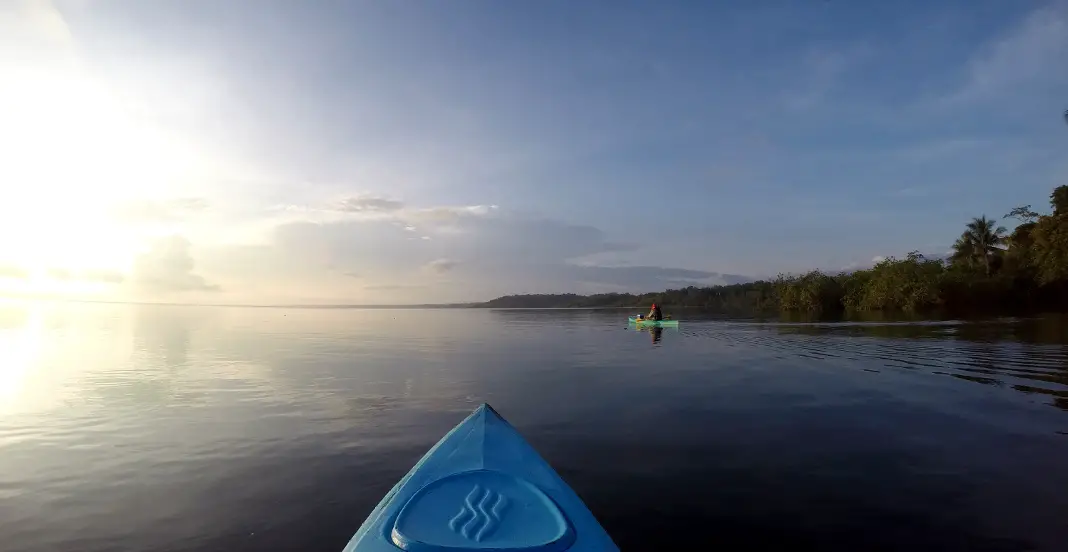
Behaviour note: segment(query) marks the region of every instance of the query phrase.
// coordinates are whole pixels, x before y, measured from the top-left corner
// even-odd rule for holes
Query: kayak
[[[515,429],[487,404],[482,404],[427,452],[379,503],[345,547],[343,552],[455,552],[478,551],[581,552],[618,552],[618,548],[578,496],[521,436]]]
[[[662,320],[658,321],[649,319],[639,319],[635,317],[629,317],[628,319],[629,323],[646,326],[665,327],[677,327],[680,322],[676,320]]]

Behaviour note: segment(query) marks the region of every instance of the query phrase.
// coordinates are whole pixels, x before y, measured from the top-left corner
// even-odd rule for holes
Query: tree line
[[[564,294],[514,295],[502,297],[472,306],[504,308],[576,308],[647,307],[654,302],[669,307],[696,307],[726,311],[761,311],[772,310],[812,312],[841,311],[896,311],[917,312],[932,309],[959,311],[979,311],[1068,308],[1068,186],[1059,186],[1050,195],[1051,213],[1040,214],[1027,205],[1014,208],[1002,219],[1014,219],[1019,224],[1010,232],[996,220],[981,216],[968,223],[953,245],[952,254],[947,258],[928,258],[918,252],[909,253],[905,258],[886,258],[869,269],[827,274],[817,270],[802,274],[780,275],[773,280],[711,287],[690,287],[643,294],[613,293],[590,295]]]
[[[619,293],[608,293],[591,295],[557,294],[508,295],[472,306],[496,308],[632,308],[647,309],[654,303],[672,307],[698,307],[726,311],[740,311],[765,310],[775,307],[773,283],[767,280],[748,283],[707,287],[690,287],[643,294]]]
[[[870,269],[830,275],[815,271],[799,275],[780,275],[773,283],[780,310],[792,311],[850,310],[855,311],[917,311],[940,308],[958,311],[1008,309],[1060,309],[1068,306],[1068,186],[1059,186],[1050,195],[1051,213],[1042,215],[1027,205],[1013,208],[1003,219],[1015,219],[1018,223],[1011,233],[1002,225],[984,215],[973,219],[953,244],[952,253],[947,259],[930,259],[917,252],[909,253],[904,259],[887,258]]]

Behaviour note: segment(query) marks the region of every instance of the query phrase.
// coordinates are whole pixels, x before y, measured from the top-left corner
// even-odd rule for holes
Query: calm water
[[[80,305],[8,304],[0,308],[0,545],[6,551],[339,551],[379,499],[435,441],[479,402],[488,401],[522,431],[584,499],[623,550],[654,550],[685,543],[731,550],[1067,550],[1068,529],[1068,321],[1056,319],[889,325],[751,323],[704,319],[659,334],[626,328],[621,313],[568,311],[320,310]]]

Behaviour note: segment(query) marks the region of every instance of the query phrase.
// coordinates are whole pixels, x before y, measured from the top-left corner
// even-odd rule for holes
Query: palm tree
[[[985,267],[986,274],[989,276],[992,270],[992,263],[995,255],[1002,251],[1000,246],[1005,242],[1007,230],[1001,226],[996,226],[996,221],[988,218],[984,215],[972,220],[967,226],[965,231],[953,246],[955,251],[954,258],[967,258],[977,261],[981,260]]]
[[[971,266],[975,264],[977,256],[973,241],[968,233],[964,232],[954,243],[952,247],[953,251],[951,258],[951,262],[956,265]]]

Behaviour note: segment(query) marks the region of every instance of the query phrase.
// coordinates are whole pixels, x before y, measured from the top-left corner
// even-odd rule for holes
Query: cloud
[[[459,233],[463,222],[468,219],[489,217],[497,212],[499,208],[495,205],[475,205],[416,207],[407,205],[401,201],[370,194],[356,194],[326,205],[306,204],[294,204],[276,207],[282,214],[277,220],[279,224],[292,223],[305,223],[328,224],[369,221],[390,223],[408,232],[419,232],[423,235],[430,231]]]
[[[674,287],[704,286],[733,284],[754,281],[749,277],[733,274],[727,274],[711,271],[651,266],[631,266],[613,267],[591,266],[568,266],[567,271],[574,271],[574,278],[586,283],[607,285],[633,291],[651,291]]]
[[[569,259],[600,252],[625,250],[632,246],[609,241],[601,230],[591,226],[569,224],[547,219],[530,219],[512,216],[488,216],[493,207],[475,207],[445,207],[420,210],[419,215],[438,221],[448,220],[449,224],[428,222],[420,228],[427,233],[416,238],[403,226],[394,225],[382,220],[361,218],[319,222],[293,222],[281,224],[274,229],[273,242],[287,256],[323,266],[366,273],[369,267],[384,265],[401,269],[419,268],[437,259],[447,259],[455,264],[486,261],[526,264],[551,263],[560,264]]]
[[[433,260],[423,267],[432,272],[439,274],[445,273],[450,271],[458,265],[457,261],[445,258]]]
[[[473,205],[469,206],[442,206],[412,210],[404,214],[404,219],[412,223],[449,224],[454,224],[471,217],[484,217],[498,210],[498,205]]]
[[[19,267],[11,265],[0,265],[0,278],[11,279],[26,279],[28,275],[27,271]]]
[[[47,272],[49,277],[56,280],[67,281],[72,278],[72,274],[69,270],[62,268],[50,268]]]
[[[174,222],[184,220],[203,212],[210,206],[206,199],[194,197],[168,199],[166,200],[137,200],[129,201],[116,205],[112,210],[112,216],[118,220],[131,223],[153,223]]]
[[[137,286],[148,291],[163,292],[202,291],[216,291],[218,287],[206,283],[203,277],[194,273],[194,261],[190,253],[190,244],[186,238],[177,235],[156,240],[149,251],[138,256],[135,262],[132,279]]]
[[[871,50],[865,45],[853,45],[847,48],[843,46],[835,49],[820,48],[809,50],[802,59],[800,65],[802,74],[800,78],[801,86],[793,90],[785,99],[785,105],[791,109],[802,110],[814,107],[825,102],[828,97],[849,72],[869,57]]]
[[[466,232],[463,236],[449,240],[450,247],[454,249],[448,256],[465,262],[482,259],[504,260],[518,264],[561,263],[568,260],[599,253],[631,250],[635,246],[611,241],[601,229],[589,225],[575,224],[549,219],[533,219],[514,217],[489,217],[466,220],[461,227]]]
[[[80,273],[80,279],[84,281],[112,284],[120,284],[125,280],[125,276],[121,272],[108,270],[91,270]]]
[[[719,278],[723,280],[725,284],[730,285],[748,283],[756,281],[756,279],[750,276],[736,274],[720,273]]]
[[[204,273],[225,283],[232,293],[247,293],[253,285],[266,292],[277,290],[306,296],[335,297],[337,301],[425,302],[478,300],[515,292],[609,291],[619,289],[642,291],[672,287],[734,283],[750,279],[744,276],[680,268],[640,266],[579,266],[574,261],[612,252],[614,258],[636,249],[635,245],[612,241],[600,228],[550,219],[522,217],[487,206],[400,209],[387,218],[365,217],[279,223],[264,246],[215,247],[202,253]],[[429,239],[421,239],[407,228],[415,224],[396,222],[395,217],[409,217],[414,213],[423,218],[418,227]],[[456,278],[440,279],[442,274],[456,274]],[[353,278],[359,279],[359,287],[352,287]],[[362,292],[375,292],[373,300]]]
[[[1032,12],[1019,23],[970,60],[964,84],[948,98],[948,102],[964,102],[989,100],[1010,92],[1015,94],[1024,86],[1045,83],[1051,90],[1055,90],[1068,81],[1068,73],[1064,70],[1068,48],[1068,12],[1062,2],[1055,2],[1050,5]]]
[[[426,287],[422,285],[402,284],[381,284],[379,285],[369,285],[363,286],[363,290],[374,291],[392,291],[405,290],[420,289]]]
[[[393,212],[401,210],[404,206],[404,202],[371,195],[358,194],[353,196],[346,197],[339,201],[335,207],[336,211],[352,213],[377,212]]]

